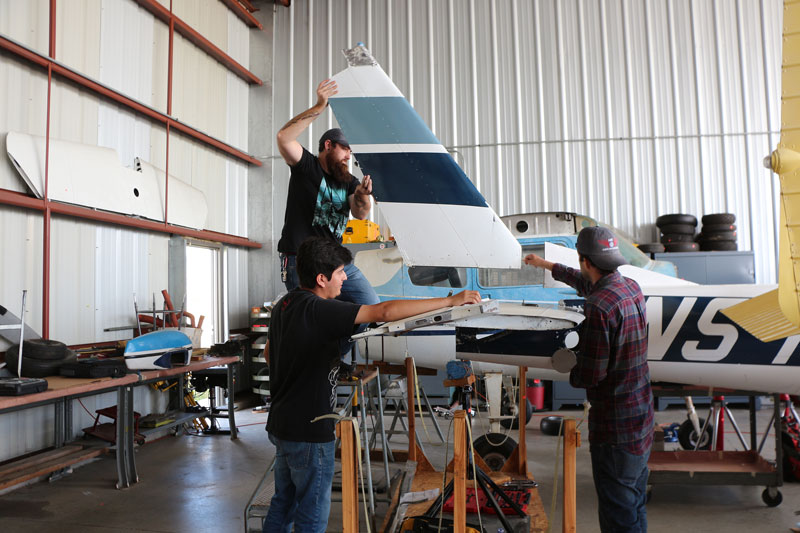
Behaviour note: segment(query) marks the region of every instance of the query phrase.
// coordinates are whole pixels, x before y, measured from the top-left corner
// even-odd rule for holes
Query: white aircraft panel
[[[521,268],[521,246],[498,217],[491,209],[471,206],[432,204],[381,202],[378,206],[392,230],[405,263],[411,266],[417,265],[494,268]]]

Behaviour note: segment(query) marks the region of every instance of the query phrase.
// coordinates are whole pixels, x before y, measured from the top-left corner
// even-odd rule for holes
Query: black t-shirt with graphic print
[[[269,353],[271,406],[266,429],[278,439],[300,442],[329,442],[334,440],[335,423],[331,418],[312,423],[313,418],[332,413],[335,402],[336,378],[340,361],[339,339],[351,336],[360,305],[333,299],[324,299],[307,290],[297,288],[287,294],[273,308],[270,320],[269,337]]]
[[[324,172],[318,158],[303,147],[303,154],[299,162],[291,168],[284,224],[278,246],[278,251],[282,253],[295,254],[303,240],[312,235],[326,237],[340,243],[350,212],[348,197],[354,193],[360,181],[354,177],[348,185],[338,184],[332,176]]]

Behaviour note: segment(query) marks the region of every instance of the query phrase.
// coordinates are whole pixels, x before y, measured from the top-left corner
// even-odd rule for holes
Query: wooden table
[[[116,462],[118,478],[117,488],[129,487],[131,483],[138,482],[134,453],[134,428],[133,389],[137,386],[169,378],[178,378],[182,388],[184,377],[189,372],[217,366],[226,366],[228,381],[228,417],[231,430],[231,439],[237,438],[234,416],[233,364],[239,362],[239,356],[211,357],[182,366],[177,366],[171,369],[153,370],[127,374],[119,378],[69,378],[61,376],[48,377],[48,390],[38,393],[13,397],[0,397],[0,414],[51,404],[55,406],[55,448],[62,447],[72,435],[71,420],[71,400],[117,389]]]

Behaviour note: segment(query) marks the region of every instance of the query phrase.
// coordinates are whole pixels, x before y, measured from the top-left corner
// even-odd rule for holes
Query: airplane
[[[419,365],[440,368],[455,357],[471,360],[477,374],[498,371],[515,375],[519,366],[528,367],[528,377],[566,381],[583,314],[575,290],[554,282],[547,272],[522,265],[522,253],[542,252],[545,258],[577,268],[576,235],[581,228],[598,222],[569,212],[498,217],[363,45],[345,52],[349,67],[333,77],[340,90],[329,102],[362,171],[373,176],[373,190],[377,205],[392,230],[397,243],[355,253],[355,263],[375,287],[381,299],[443,296],[454,290],[472,289],[501,302],[493,311],[460,319],[453,324],[441,323],[417,328],[409,321],[362,334],[360,343],[373,332],[383,334],[381,359],[399,363],[409,353]],[[630,265],[621,268],[622,274],[637,279],[646,297],[649,328],[649,368],[654,381],[773,393],[800,394],[800,328],[787,325],[779,335],[765,336],[763,322],[755,327],[737,316],[727,317],[723,310],[776,295],[773,285],[699,285],[675,278],[667,264],[651,261],[630,242],[621,238]],[[786,284],[783,266],[780,275],[781,303]],[[386,336],[390,331],[404,336]],[[697,435],[701,430],[693,419]]]

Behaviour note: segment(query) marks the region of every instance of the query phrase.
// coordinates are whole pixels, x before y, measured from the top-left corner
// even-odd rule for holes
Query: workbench
[[[134,424],[133,391],[135,387],[161,380],[172,378],[178,378],[182,391],[184,376],[190,372],[218,366],[226,366],[228,378],[228,416],[231,432],[231,439],[237,439],[234,413],[233,364],[240,362],[238,355],[218,358],[210,357],[170,369],[144,371],[133,373],[117,378],[69,378],[61,376],[48,376],[48,390],[38,393],[20,396],[0,396],[0,414],[7,413],[50,404],[54,405],[55,415],[54,448],[63,448],[72,435],[72,400],[105,392],[116,390],[117,397],[116,452],[117,488],[129,487],[131,483],[138,482],[134,454]],[[95,448],[71,464],[102,453]],[[202,416],[198,413],[191,413],[190,418]],[[36,472],[38,476],[48,472]]]

